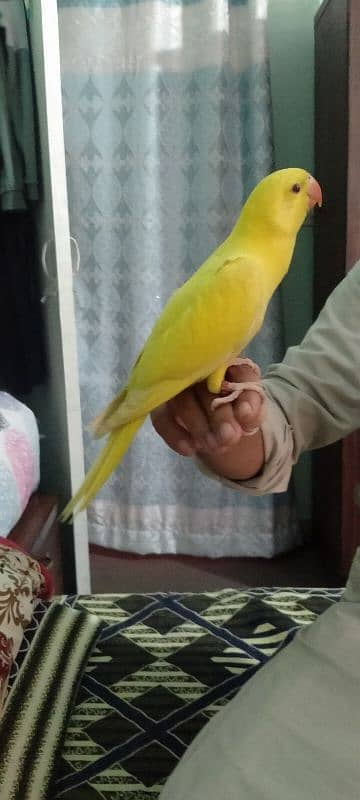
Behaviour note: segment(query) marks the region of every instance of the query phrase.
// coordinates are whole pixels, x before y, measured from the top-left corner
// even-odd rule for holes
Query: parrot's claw
[[[249,381],[238,383],[227,381],[223,381],[222,386],[222,391],[231,392],[222,397],[216,397],[211,404],[211,411],[222,405],[235,401],[246,390],[256,391],[261,397],[263,403],[266,395],[261,385],[254,381]]]

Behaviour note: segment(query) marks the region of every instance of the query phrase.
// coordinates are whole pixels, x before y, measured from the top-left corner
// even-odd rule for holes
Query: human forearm
[[[295,462],[303,451],[322,447],[342,438],[360,426],[360,329],[359,322],[360,300],[360,262],[358,262],[330,296],[319,316],[299,345],[288,350],[282,363],[271,366],[265,377],[264,386],[272,400],[280,407],[293,432]]]

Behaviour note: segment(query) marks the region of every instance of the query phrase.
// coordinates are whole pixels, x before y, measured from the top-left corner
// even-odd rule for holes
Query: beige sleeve
[[[262,429],[265,448],[265,462],[262,471],[252,479],[241,482],[226,480],[218,476],[211,476],[236,489],[243,490],[250,494],[261,494],[286,491],[291,474],[292,468],[302,452],[322,447],[342,438],[360,426],[360,262],[358,262],[331,295],[316,321],[311,327],[300,345],[289,348],[282,363],[270,367],[263,381],[267,396],[267,413]],[[212,474],[200,466],[208,474]]]

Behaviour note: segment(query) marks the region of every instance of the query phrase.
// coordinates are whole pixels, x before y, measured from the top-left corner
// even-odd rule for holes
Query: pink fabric
[[[35,481],[35,469],[34,456],[26,436],[21,432],[11,429],[5,430],[5,447],[6,453],[11,465],[18,489],[22,508],[26,506],[33,489]]]

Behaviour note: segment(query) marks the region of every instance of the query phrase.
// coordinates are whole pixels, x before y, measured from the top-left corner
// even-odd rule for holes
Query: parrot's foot
[[[222,387],[222,391],[231,392],[223,397],[218,397],[213,400],[211,404],[211,411],[222,405],[235,401],[246,390],[256,391],[261,396],[262,400],[265,400],[265,393],[262,387],[256,381],[239,383],[223,381]]]
[[[255,391],[260,395],[262,403],[264,402],[266,396],[264,390],[257,380],[238,382],[240,383],[224,380],[221,389],[222,392],[227,392],[227,394],[221,397],[216,397],[211,404],[211,410],[213,410],[224,404],[230,403],[238,399],[245,390]],[[255,373],[257,379],[260,377],[260,370],[258,366],[248,358],[238,358],[229,364],[229,366],[240,366],[245,364],[251,368]],[[243,431],[244,435],[254,435],[259,429],[258,427],[248,432]]]

